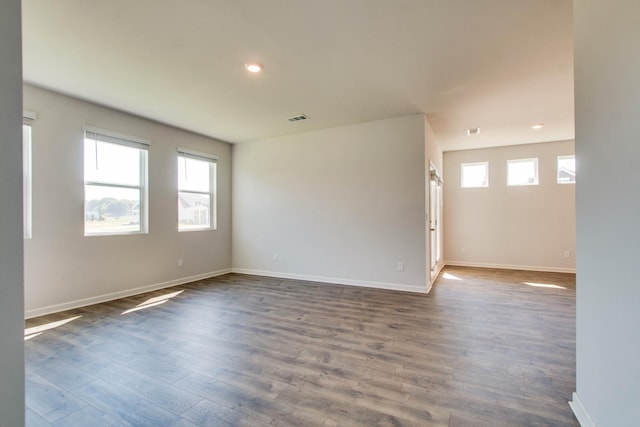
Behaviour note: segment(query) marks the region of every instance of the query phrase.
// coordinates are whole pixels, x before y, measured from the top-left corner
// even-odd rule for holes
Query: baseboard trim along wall
[[[58,312],[82,307],[114,300],[170,287],[231,273],[231,269],[224,269],[215,271],[154,284],[125,290],[83,299],[68,302],[40,308],[33,309],[25,311],[25,319],[41,316]]]
[[[442,270],[445,266],[446,264],[442,262],[441,262],[436,265],[436,272],[433,274],[431,279],[428,284],[427,288],[427,292],[428,294],[431,290],[433,285],[439,276]]]
[[[573,392],[572,397],[572,401],[568,402],[579,423],[583,427],[596,427],[596,425],[585,409],[579,397],[576,392]]]
[[[483,268],[506,269],[513,270],[537,271],[544,272],[569,273],[576,273],[576,268],[568,268],[546,267],[538,266],[516,265],[493,264],[481,263],[467,262],[445,261],[446,266],[474,267]]]
[[[423,287],[383,282],[364,281],[331,277],[318,276],[267,271],[241,268],[233,268],[231,272],[235,273],[262,276],[287,279],[303,280],[313,282],[336,284],[374,288],[427,294],[427,286]]]

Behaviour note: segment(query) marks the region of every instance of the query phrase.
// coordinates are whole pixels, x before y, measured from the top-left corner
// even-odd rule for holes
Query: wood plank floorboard
[[[431,426],[456,427],[517,426],[579,426],[567,403],[575,389],[575,275],[457,267],[446,267],[429,295],[236,274],[223,276],[28,320],[25,352],[27,387],[27,426],[259,426]]]

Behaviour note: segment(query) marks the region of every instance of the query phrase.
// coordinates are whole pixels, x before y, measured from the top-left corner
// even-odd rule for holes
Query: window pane
[[[184,230],[210,228],[210,206],[211,196],[208,194],[202,194],[183,192],[179,192],[178,197],[179,230]]]
[[[461,168],[462,172],[462,178],[461,185],[463,188],[484,187],[488,187],[488,163],[480,163],[462,164]]]
[[[141,231],[140,220],[140,189],[117,188],[95,185],[85,185],[85,235],[106,233],[119,234]]]
[[[89,181],[134,186],[140,186],[140,149],[121,145],[85,139],[84,148],[84,171],[85,181]]]
[[[210,162],[179,156],[178,159],[178,185],[179,190],[201,192],[210,192]]]
[[[508,160],[508,186],[538,185],[537,159],[525,159],[521,160]]]
[[[558,156],[557,167],[557,182],[562,184],[567,183],[576,183],[575,155],[569,155],[567,156]]]

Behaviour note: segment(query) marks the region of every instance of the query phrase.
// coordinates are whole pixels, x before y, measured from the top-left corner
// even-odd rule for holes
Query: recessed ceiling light
[[[253,73],[257,73],[263,70],[263,65],[258,63],[248,63],[244,65],[246,66],[245,67],[249,72]]]
[[[471,128],[467,130],[467,134],[468,136],[477,135],[480,133],[480,128]]]
[[[531,129],[537,130],[541,129],[544,125],[543,123],[539,123],[537,124],[536,124],[530,127],[533,128]]]

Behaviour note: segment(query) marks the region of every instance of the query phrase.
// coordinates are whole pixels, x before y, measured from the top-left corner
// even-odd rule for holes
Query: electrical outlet
[[[275,262],[278,262],[278,254],[276,253],[274,253],[272,259],[273,257],[273,261]]]
[[[565,250],[563,254],[563,257],[566,258],[571,258],[571,252],[569,250]]]
[[[184,266],[184,262],[182,258],[180,258],[177,263],[178,265],[178,267],[182,267]]]
[[[405,267],[404,262],[400,262],[402,261],[398,262],[397,263],[397,271],[400,272],[404,272]]]

